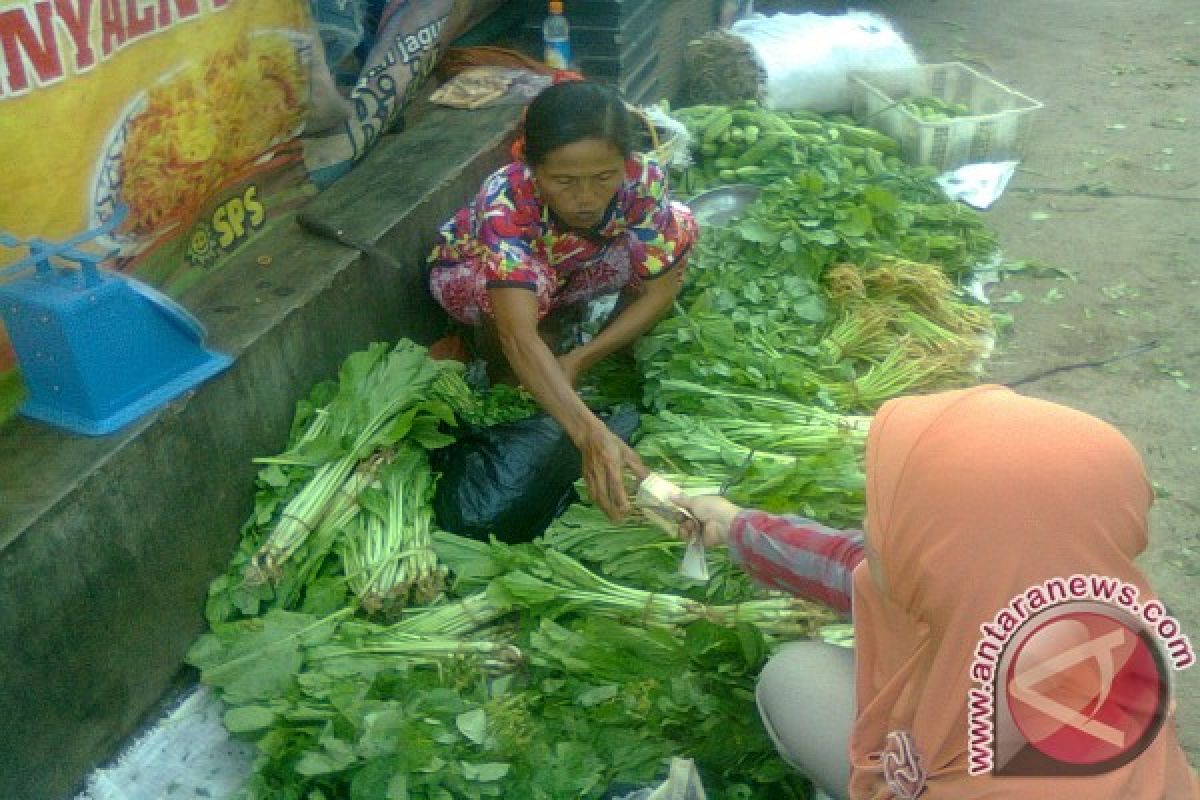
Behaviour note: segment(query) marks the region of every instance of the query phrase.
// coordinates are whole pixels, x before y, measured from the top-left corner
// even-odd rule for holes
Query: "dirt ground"
[[[1053,375],[1021,388],[1025,393],[1076,407],[1110,421],[1126,433],[1141,451],[1159,494],[1152,516],[1151,546],[1140,563],[1195,645],[1200,647],[1200,414],[1196,413],[1200,376],[1200,8],[1193,0],[1055,2],[1051,0],[894,0],[852,4],[855,9],[883,12],[915,47],[922,62],[962,61],[1046,104],[1036,115],[1027,157],[1003,198],[985,214],[1009,259],[1034,261],[1071,271],[1076,280],[1015,276],[992,288],[991,299],[1012,314],[1015,323],[989,364],[989,379],[1004,383],[1059,365],[1104,359],[1156,340],[1158,348],[1100,369],[1081,369]],[[1200,764],[1200,666],[1177,674],[1176,692],[1181,737],[1194,765]],[[839,3],[756,2],[757,11],[842,11]],[[1112,191],[1115,197],[1072,192],[1080,187]]]

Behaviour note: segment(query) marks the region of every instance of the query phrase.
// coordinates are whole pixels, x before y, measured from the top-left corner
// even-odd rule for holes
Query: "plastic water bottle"
[[[569,26],[567,19],[563,15],[563,3],[559,0],[549,0],[549,13],[544,20],[542,28],[544,45],[544,62],[551,68],[563,70],[570,68],[571,60],[571,52]]]

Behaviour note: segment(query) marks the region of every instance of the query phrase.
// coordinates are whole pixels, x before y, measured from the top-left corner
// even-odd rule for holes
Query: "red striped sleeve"
[[[847,613],[851,610],[852,572],[865,556],[862,531],[836,530],[800,517],[775,515],[759,511],[744,511],[735,518],[730,531],[730,556],[758,582],[769,588],[785,591]]]

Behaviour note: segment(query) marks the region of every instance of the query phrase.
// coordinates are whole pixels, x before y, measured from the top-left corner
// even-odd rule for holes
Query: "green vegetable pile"
[[[350,355],[336,380],[319,385],[299,404],[286,452],[261,460],[255,507],[227,571],[211,585],[207,608],[211,631],[194,644],[188,660],[227,703],[226,727],[257,743],[259,756],[244,797],[292,800],[601,797],[611,785],[653,783],[673,755],[696,758],[710,796],[738,800],[811,797],[811,786],[777,757],[752,702],[755,677],[777,643],[822,632],[845,644],[851,636],[831,612],[799,599],[763,592],[721,550],[707,553],[711,581],[698,583],[677,572],[683,547],[638,515],[616,525],[585,500],[573,506],[532,544],[471,541],[435,529],[429,506],[436,479],[426,454],[472,426],[509,422],[537,412],[528,394],[507,388],[471,393],[458,364],[431,361],[420,346],[404,341]],[[757,203],[736,222],[704,230],[675,310],[626,354],[595,367],[581,392],[593,406],[633,399],[645,412],[636,448],[651,467],[688,490],[713,492],[728,480],[734,501],[841,525],[858,524],[863,514],[862,453],[871,412],[895,394],[971,383],[992,329],[991,316],[958,288],[997,245],[974,213],[944,199],[929,173],[896,160],[894,142],[843,119],[772,113],[748,104],[677,110],[692,130],[694,165],[674,179],[687,192],[733,180],[765,187]]]
[[[540,409],[530,393],[522,388],[503,384],[496,384],[478,394],[478,400],[473,406],[462,411],[461,418],[467,423],[483,427],[522,420],[540,413]]]
[[[270,608],[300,608],[320,613],[354,604],[372,611],[434,599],[440,594],[443,575],[431,553],[429,504],[434,481],[426,451],[455,441],[444,429],[479,404],[464,382],[460,363],[431,361],[424,348],[404,339],[393,347],[378,343],[345,359],[337,380],[320,383],[297,408],[288,447],[281,455],[262,458],[254,509],[228,571],[209,588],[208,616],[212,621],[259,614]]]
[[[718,781],[732,797],[805,797],[806,783],[776,760],[753,713],[752,682],[769,649],[768,635],[804,636],[829,617],[794,599],[777,597],[718,605],[667,593],[649,593],[607,581],[560,551],[544,545],[488,545],[438,533],[439,555],[457,578],[458,600],[419,611],[389,625],[354,618],[349,607],[323,616],[277,609],[258,617],[219,623],[193,647],[189,659],[230,706],[224,722],[233,733],[258,739],[260,757],[247,796],[281,798],[596,797],[614,781],[650,782],[665,760],[683,749],[701,759],[711,775],[738,775],[742,782]]]
[[[998,244],[977,213],[946,198],[934,181],[934,170],[909,166],[896,157],[897,143],[877,132],[804,112],[775,113],[746,102],[736,107],[693,107],[674,112],[689,127],[693,165],[675,174],[675,182],[696,190],[731,182],[761,185],[760,197],[740,218],[725,226],[707,228],[689,264],[690,277],[673,314],[639,342],[635,354],[644,383],[644,405],[658,414],[644,421],[640,450],[681,486],[716,486],[747,462],[750,467],[729,492],[736,501],[778,511],[796,512],[836,524],[859,523],[863,512],[861,457],[865,426],[857,415],[870,414],[891,396],[972,384],[994,333],[992,314],[961,290],[975,265],[994,255]]]
[[[686,171],[676,185],[685,192],[695,192],[716,184],[742,182],[767,184],[793,175],[798,167],[821,161],[842,171],[848,168],[863,178],[886,174],[897,165],[898,144],[876,130],[855,125],[852,119],[840,115],[827,118],[810,112],[796,111],[777,113],[762,108],[753,100],[734,106],[694,106],[677,110],[673,114],[688,127],[697,167]]]
[[[616,527],[591,505],[576,504],[537,543],[519,545],[476,542],[432,529],[429,449],[445,445],[464,427],[519,418],[529,411],[524,393],[500,388],[478,395],[467,391],[460,364],[430,361],[422,347],[403,340],[393,348],[378,344],[345,360],[338,380],[319,385],[298,407],[286,453],[262,460],[255,508],[227,572],[210,586],[207,613],[212,630],[194,645],[188,659],[228,705],[225,722],[231,733],[257,741],[259,756],[246,798],[355,798],[598,797],[612,783],[651,783],[669,758],[685,752],[703,760],[709,786],[732,797],[806,797],[808,783],[780,762],[755,715],[752,683],[774,641],[810,635],[834,616],[804,600],[762,593],[719,551],[708,554],[715,580],[703,585],[677,575],[682,547],[638,517]]]

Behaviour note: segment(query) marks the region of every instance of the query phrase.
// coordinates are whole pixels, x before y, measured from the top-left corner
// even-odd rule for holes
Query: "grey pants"
[[[782,757],[797,770],[808,776],[819,790],[838,800],[848,799],[849,759],[849,739],[855,711],[853,650],[817,641],[801,641],[786,644],[768,661],[759,678],[756,693],[758,707],[765,727]]]

